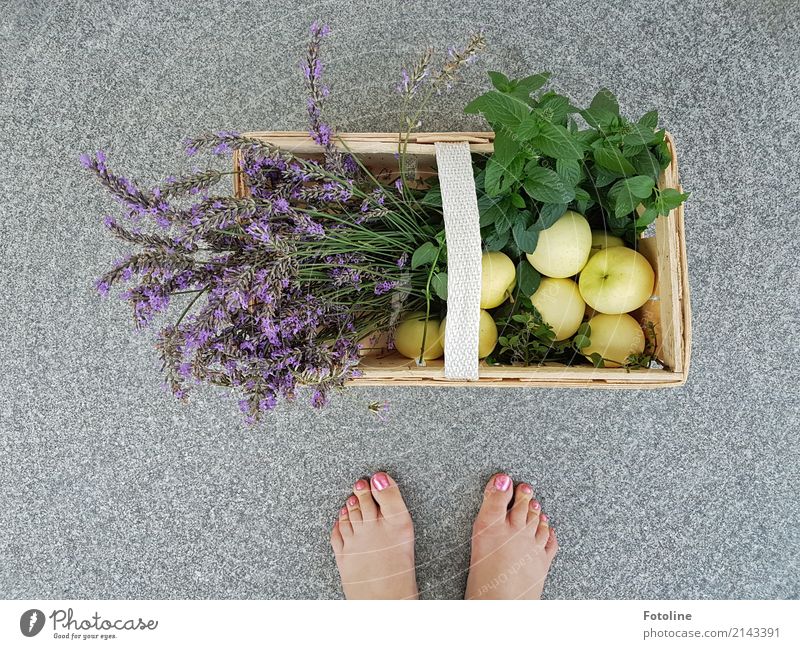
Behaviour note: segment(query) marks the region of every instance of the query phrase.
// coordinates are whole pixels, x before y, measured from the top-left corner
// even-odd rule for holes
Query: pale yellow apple
[[[480,307],[485,310],[497,307],[507,299],[510,287],[512,289],[517,275],[513,261],[501,251],[483,253],[481,262],[482,266]]]
[[[585,303],[600,313],[609,314],[629,313],[642,305],[651,297],[654,285],[654,272],[646,258],[637,252],[627,247],[611,247],[597,252],[589,261],[580,273],[579,288]]]
[[[394,339],[394,344],[397,351],[407,358],[418,359],[422,350],[423,336],[425,337],[425,351],[422,355],[424,360],[430,360],[440,358],[444,353],[440,331],[440,320],[432,318],[426,322],[424,312],[415,312],[408,315],[396,328]]]
[[[592,242],[589,255],[589,259],[599,251],[607,248],[624,246],[625,244],[622,238],[609,234],[605,231],[596,230],[592,230]]]
[[[533,253],[527,254],[527,258],[533,267],[542,275],[555,278],[564,278],[573,276],[580,272],[588,258],[592,243],[592,236],[591,229],[586,219],[576,212],[568,210],[555,224],[539,233],[538,243]]]
[[[577,285],[573,280],[564,278],[550,278],[544,277],[541,281],[538,288],[531,297],[532,304],[539,312],[545,322],[553,328],[555,341],[563,340],[572,336],[578,329],[584,317],[585,305]]]
[[[618,367],[624,364],[630,355],[643,353],[645,345],[645,337],[642,329],[638,322],[631,316],[623,313],[615,315],[599,314],[590,319],[588,323],[590,328],[589,334],[590,344],[580,350],[590,360],[591,354],[596,353],[603,357],[605,367]]]
[[[498,338],[498,332],[497,327],[491,315],[485,310],[481,310],[479,320],[479,333],[478,358],[482,359],[489,355],[495,348]],[[440,328],[440,333],[442,341],[442,345],[444,346],[447,318],[445,317],[442,321]]]

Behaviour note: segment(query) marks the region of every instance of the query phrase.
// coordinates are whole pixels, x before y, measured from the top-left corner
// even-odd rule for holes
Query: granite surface
[[[341,596],[328,540],[329,527],[353,480],[380,468],[400,481],[416,522],[420,588],[425,598],[460,598],[467,575],[469,529],[485,479],[500,468],[533,484],[559,532],[562,547],[545,590],[547,598],[795,598],[800,596],[800,441],[798,437],[798,203],[797,143],[800,138],[800,2],[787,1],[439,2],[369,0],[358,2],[98,2],[0,1],[0,341],[0,598],[333,598]],[[517,74],[551,70],[557,88],[584,102],[602,85],[615,90],[632,115],[656,106],[677,142],[684,188],[692,192],[686,214],[694,322],[694,354],[689,384],[671,391],[360,389],[347,392],[322,414],[294,404],[257,427],[245,427],[229,394],[202,390],[187,408],[162,393],[151,335],[131,332],[126,306],[94,295],[91,281],[125,250],[101,232],[100,219],[115,206],[76,164],[80,152],[108,148],[116,166],[150,182],[185,167],[178,142],[206,129],[303,129],[304,104],[296,62],[302,55],[307,25],[318,16],[335,28],[326,49],[333,91],[328,114],[343,130],[391,130],[398,108],[391,89],[399,67],[429,43],[442,50],[483,26],[491,47],[452,92],[436,98],[423,120],[430,131],[482,127],[459,108],[486,85],[486,68]],[[391,417],[382,424],[365,407],[370,400],[390,401]]]

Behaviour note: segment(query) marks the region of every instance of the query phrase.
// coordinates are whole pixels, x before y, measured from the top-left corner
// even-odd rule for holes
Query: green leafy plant
[[[656,186],[659,174],[671,163],[671,154],[665,140],[665,132],[658,129],[658,115],[652,110],[633,123],[621,115],[616,97],[608,90],[600,90],[586,109],[576,108],[567,97],[551,91],[536,94],[549,80],[550,74],[542,73],[519,79],[510,79],[499,72],[489,72],[494,89],[476,98],[465,107],[465,113],[481,113],[495,131],[494,154],[477,164],[476,176],[483,239],[488,250],[502,250],[514,258],[534,251],[539,232],[551,226],[569,209],[580,212],[596,227],[626,238],[631,244],[658,215],[666,215],[689,196],[672,189],[659,190]]]

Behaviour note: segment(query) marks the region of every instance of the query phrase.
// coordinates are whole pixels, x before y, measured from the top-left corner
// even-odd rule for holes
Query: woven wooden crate
[[[652,322],[655,326],[658,344],[656,355],[664,369],[595,368],[587,365],[573,366],[551,363],[531,367],[491,366],[481,361],[479,381],[454,381],[445,379],[443,360],[428,361],[424,367],[394,352],[387,351],[364,357],[360,365],[363,375],[351,382],[357,385],[427,385],[450,386],[624,388],[680,387],[686,381],[689,369],[691,345],[691,313],[682,204],[666,217],[658,217],[655,223],[655,235],[641,240],[638,250],[648,258],[655,271],[656,282],[652,298],[633,315],[642,322]],[[382,174],[397,172],[398,133],[343,133],[338,135],[349,151],[358,156],[373,173]],[[406,151],[417,159],[417,175],[424,177],[435,174],[434,142],[467,141],[474,153],[491,154],[494,136],[493,132],[454,132],[450,133],[419,133],[411,136]],[[306,132],[255,132],[247,134],[304,157],[318,157],[322,149],[312,141]],[[681,190],[674,141],[668,132],[666,138],[672,154],[672,162],[660,176],[658,187]],[[242,174],[234,174],[236,196],[246,196],[248,192]],[[234,156],[234,169],[239,170],[240,158],[238,151]]]

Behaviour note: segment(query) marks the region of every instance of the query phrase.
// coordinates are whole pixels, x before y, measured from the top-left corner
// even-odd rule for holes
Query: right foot
[[[415,573],[413,524],[396,482],[383,471],[372,476],[370,482],[359,480],[354,485],[354,493],[347,500],[332,530],[331,539],[346,599],[416,599],[418,595]]]
[[[508,475],[499,474],[492,477],[485,490],[483,503],[473,527],[472,551],[465,599],[539,599],[553,558],[558,548],[554,530],[549,525],[548,517],[541,512],[541,506],[533,497],[533,489],[523,482],[512,491],[513,482]],[[508,508],[513,497],[513,505]]]

